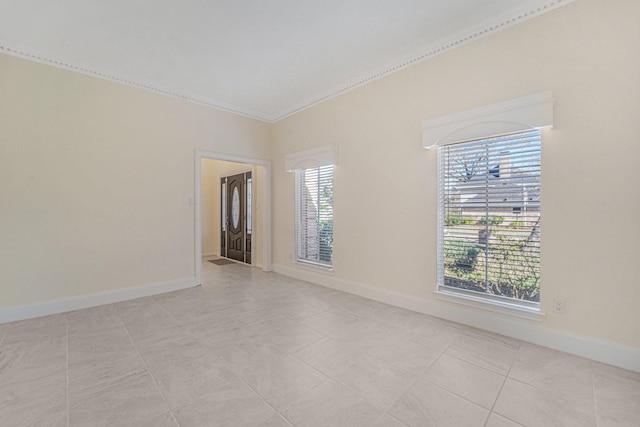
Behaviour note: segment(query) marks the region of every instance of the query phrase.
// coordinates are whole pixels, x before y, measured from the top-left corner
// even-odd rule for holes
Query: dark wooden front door
[[[252,183],[251,172],[248,172],[221,178],[221,206],[222,210],[221,214],[222,220],[221,229],[221,255],[225,257],[247,263],[251,263],[251,191]]]

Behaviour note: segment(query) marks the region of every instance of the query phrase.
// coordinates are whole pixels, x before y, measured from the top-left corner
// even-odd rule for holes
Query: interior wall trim
[[[510,317],[496,313],[474,310],[457,304],[440,301],[431,301],[378,288],[365,284],[338,278],[288,266],[273,264],[273,271],[294,278],[395,306],[473,327],[579,356],[640,373],[640,348],[581,335],[543,328],[538,322]]]
[[[331,90],[306,102],[298,104],[265,119],[269,122],[274,123],[302,111],[379,79],[383,78],[421,62],[427,60],[484,37],[503,30],[560,7],[571,3],[576,0],[544,0],[533,4],[529,4],[510,14],[499,16],[490,21],[482,23],[474,28],[469,28],[456,37],[446,40],[442,40],[426,48],[423,52],[408,58],[403,61],[390,64],[377,70],[372,70],[360,77]]]
[[[261,268],[266,272],[272,271],[271,234],[272,230],[271,225],[271,161],[267,160],[219,153],[201,150],[195,150],[194,161],[194,186],[195,192],[194,197],[195,201],[194,206],[194,223],[195,245],[194,252],[195,256],[194,265],[194,274],[198,283],[201,283],[202,267],[202,239],[201,190],[202,168],[201,164],[203,159],[219,160],[238,163],[244,163],[248,165],[248,169],[252,170],[256,175],[261,174],[259,179],[264,187],[264,197],[261,216],[262,215],[262,259]],[[263,166],[260,170],[256,170],[255,166]]]
[[[551,91],[539,93],[496,103],[430,119],[423,122],[423,147],[428,149],[460,142],[492,137],[517,132],[522,132],[534,129],[553,128],[554,122],[554,99]]]
[[[0,309],[0,323],[4,323],[62,313],[82,309],[154,295],[194,287],[200,284],[195,277],[189,277],[181,279],[101,292],[62,298],[38,303],[15,307],[4,308]]]

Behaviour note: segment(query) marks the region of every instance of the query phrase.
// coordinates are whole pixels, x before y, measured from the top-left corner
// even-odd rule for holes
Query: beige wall
[[[201,234],[202,256],[219,255],[220,250],[219,246],[219,232],[218,230],[220,222],[219,203],[219,177],[216,168],[217,161],[212,159],[201,159]]]
[[[421,149],[421,126],[423,120],[552,89],[555,99],[555,129],[543,132],[542,247],[542,310],[548,314],[541,323],[532,322],[532,327],[591,337],[640,348],[639,285],[637,267],[640,256],[640,168],[637,163],[640,156],[640,57],[638,53],[640,2],[633,0],[614,1],[582,0],[469,44],[331,100],[275,124],[273,153],[274,265],[295,268],[289,255],[294,253],[294,175],[284,172],[285,154],[328,144],[339,146],[339,164],[335,171],[334,277],[451,307],[447,302],[436,302],[433,295],[436,285],[436,150]],[[554,298],[566,299],[566,314],[555,314],[550,305]]]
[[[270,125],[161,95],[0,54],[0,308],[21,306],[55,299],[115,290],[194,277],[195,253],[194,208],[188,201],[195,196],[195,149],[262,159],[269,159]]]

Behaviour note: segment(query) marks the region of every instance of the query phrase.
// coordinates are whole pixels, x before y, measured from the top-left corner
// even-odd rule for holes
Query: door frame
[[[197,283],[201,284],[202,258],[202,238],[201,234],[202,230],[201,205],[201,181],[202,177],[201,166],[202,159],[209,159],[226,161],[247,164],[248,167],[255,166],[263,166],[259,170],[256,168],[255,172],[259,181],[262,183],[264,198],[261,208],[262,229],[261,233],[262,243],[262,253],[263,271],[268,272],[272,271],[271,235],[271,162],[267,160],[247,157],[224,154],[214,152],[199,150],[195,150],[195,207],[194,212],[195,230],[195,258],[194,263],[195,275]]]
[[[236,168],[223,173],[218,174],[218,184],[220,184],[222,179],[231,177],[240,174],[251,173],[251,177],[255,177],[256,173],[256,164],[252,164],[245,167]],[[254,266],[257,257],[255,255],[252,250],[251,255],[251,263],[244,263]],[[255,197],[252,193],[252,210],[251,215],[254,216],[255,212]],[[218,200],[221,209],[221,199],[222,195],[220,193],[220,200]],[[219,257],[225,257],[221,252]],[[222,229],[218,231],[222,233]],[[221,223],[217,225],[220,227]],[[255,183],[255,179],[253,182]],[[253,235],[252,238],[253,241]]]

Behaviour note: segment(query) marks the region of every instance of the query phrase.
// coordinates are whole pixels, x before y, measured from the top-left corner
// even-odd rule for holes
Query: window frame
[[[535,320],[541,320],[542,315],[539,302],[525,300],[458,288],[450,286],[444,284],[445,270],[445,230],[446,226],[445,191],[445,171],[443,163],[445,159],[444,151],[449,145],[478,144],[489,144],[491,140],[503,138],[512,135],[523,135],[532,129],[501,135],[495,135],[438,147],[438,185],[437,248],[437,267],[436,294],[437,298],[470,306],[486,309],[497,312],[510,314],[519,317]],[[490,183],[486,179],[483,189],[488,204]],[[541,162],[541,146],[542,134],[538,132],[540,160]],[[487,166],[487,174],[493,173],[491,167]],[[495,142],[498,146],[501,142]]]
[[[534,129],[552,129],[554,125],[554,99],[552,91],[544,91],[482,106],[441,116],[433,117],[423,121],[422,134],[422,147],[428,150],[433,148],[456,143]],[[438,289],[437,280],[434,292],[436,298],[445,301],[531,320],[541,321],[545,315],[541,310],[539,306],[534,308],[516,305],[503,301],[494,301],[487,298],[479,298]],[[441,244],[439,232],[440,224],[438,224],[438,248]],[[439,172],[435,177],[439,179]]]
[[[335,170],[334,165],[329,164],[303,169],[295,169],[295,229],[294,236],[295,262],[305,266],[309,266],[327,271],[333,271],[333,244],[330,249],[330,261],[325,261],[318,259],[313,259],[303,256],[303,250],[300,245],[303,239],[301,234],[305,228],[301,226],[303,222],[308,222],[308,220],[302,218],[302,190],[301,183],[305,180],[304,176],[310,171],[317,171],[318,176],[326,176],[328,173],[332,194],[330,207],[331,233],[331,238],[333,242],[333,202],[334,180],[334,174]],[[318,228],[315,230],[317,234],[318,257],[319,259],[321,254],[320,233],[320,227],[318,223]],[[322,169],[328,169],[329,173],[321,171]],[[305,245],[308,241],[304,238]],[[321,191],[319,187],[317,191]]]

